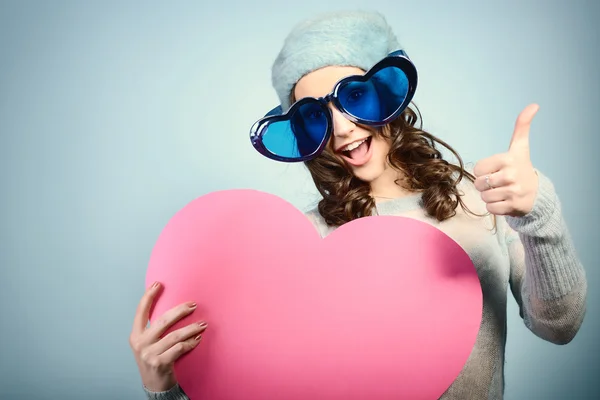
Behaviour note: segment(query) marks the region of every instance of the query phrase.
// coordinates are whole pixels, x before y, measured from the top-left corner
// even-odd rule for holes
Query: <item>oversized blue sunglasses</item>
[[[323,97],[317,98],[309,97],[298,100],[284,113],[280,105],[270,111],[252,126],[250,133],[251,143],[258,152],[268,158],[283,162],[300,162],[310,160],[318,156],[326,146],[333,130],[332,115],[328,105],[329,101],[349,120],[355,123],[371,126],[383,126],[397,118],[404,110],[413,98],[417,84],[417,72],[415,66],[404,51],[400,50],[391,53],[363,75],[355,75],[344,78],[337,82],[332,92]]]

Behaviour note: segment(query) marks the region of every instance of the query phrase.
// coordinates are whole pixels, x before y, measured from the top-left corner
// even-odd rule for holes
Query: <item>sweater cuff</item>
[[[187,396],[179,385],[180,384],[176,384],[175,386],[170,389],[166,391],[160,392],[153,392],[144,387],[148,400],[190,400],[188,396]]]

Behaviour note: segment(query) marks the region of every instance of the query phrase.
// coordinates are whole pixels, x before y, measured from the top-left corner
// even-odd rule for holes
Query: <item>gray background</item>
[[[262,158],[251,148],[246,134],[252,122],[278,103],[270,84],[270,66],[291,26],[306,17],[331,9],[367,7],[384,12],[419,70],[420,81],[415,100],[424,115],[425,127],[450,143],[470,162],[507,150],[516,116],[526,105],[534,101],[542,106],[532,125],[531,142],[533,163],[552,179],[563,202],[565,216],[587,272],[590,286],[588,316],[577,338],[568,346],[555,346],[537,338],[525,328],[511,299],[506,374],[506,399],[564,399],[597,397],[599,360],[598,271],[598,111],[600,104],[599,2],[584,1],[340,1],[305,0],[289,3],[258,0],[249,5],[235,2],[121,2],[0,1],[0,317],[0,398],[5,399],[143,399],[139,377],[127,342],[135,307],[143,292],[146,263],[157,236],[170,217],[193,198],[218,189],[251,188],[278,194],[303,210],[315,203],[316,193],[303,166],[278,164]]]

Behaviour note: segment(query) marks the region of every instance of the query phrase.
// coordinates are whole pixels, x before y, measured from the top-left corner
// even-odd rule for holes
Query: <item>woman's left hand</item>
[[[531,104],[522,111],[517,119],[509,149],[506,153],[495,155],[480,161],[476,164],[473,171],[476,178],[475,186],[479,191],[488,211],[495,215],[504,215],[519,217],[528,214],[533,208],[537,193],[538,183],[538,176],[531,162],[529,147],[529,135],[531,123],[539,108],[537,104]]]

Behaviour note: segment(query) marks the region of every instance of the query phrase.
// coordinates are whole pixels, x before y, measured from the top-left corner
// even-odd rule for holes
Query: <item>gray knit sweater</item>
[[[504,359],[506,338],[507,290],[509,286],[520,308],[520,314],[526,326],[540,338],[556,344],[566,344],[574,338],[584,319],[587,288],[585,274],[577,255],[561,213],[560,203],[551,181],[538,171],[540,180],[538,193],[533,211],[524,217],[497,217],[494,231],[492,217],[475,217],[462,211],[459,206],[457,216],[443,222],[439,222],[427,216],[420,205],[420,195],[414,195],[377,204],[377,214],[411,217],[429,223],[449,235],[469,254],[477,269],[483,292],[483,319],[475,346],[460,375],[442,397],[442,399],[502,399],[504,390]],[[470,210],[478,214],[486,213],[485,205],[480,198],[479,194],[470,182],[464,180],[460,185],[463,199]],[[153,393],[146,390],[148,399],[161,400],[190,400],[178,385],[166,392]],[[306,213],[323,238],[336,228],[327,226],[316,210]]]

